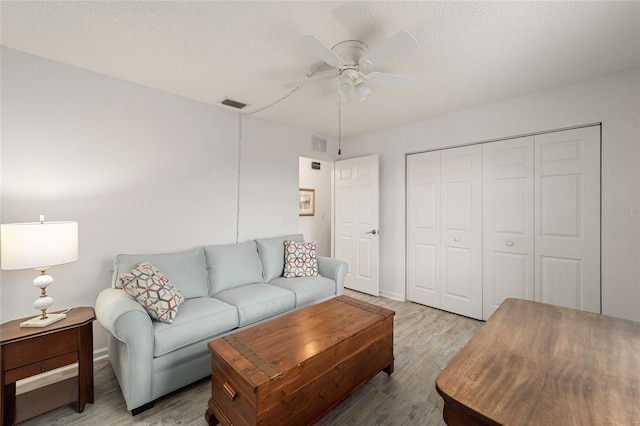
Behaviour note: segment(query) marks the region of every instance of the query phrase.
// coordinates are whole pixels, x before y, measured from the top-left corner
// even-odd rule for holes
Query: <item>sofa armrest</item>
[[[143,307],[133,299],[126,294],[122,289],[108,288],[100,292],[96,301],[95,311],[97,319],[107,332],[119,340],[127,342],[128,338],[133,338],[137,339],[142,337],[147,334],[151,340],[145,343],[153,344],[153,331],[151,319]],[[131,332],[135,329],[135,333]]]
[[[336,295],[341,295],[344,291],[344,280],[348,270],[348,266],[346,262],[336,259],[322,256],[318,256],[318,267],[320,275],[327,278],[333,279],[336,285]]]
[[[107,288],[100,292],[96,301],[95,311],[97,320],[111,336],[124,344],[125,351],[110,352],[109,356],[122,390],[128,408],[133,409],[151,400],[152,369],[154,348],[154,338],[152,322],[144,308],[121,289]]]

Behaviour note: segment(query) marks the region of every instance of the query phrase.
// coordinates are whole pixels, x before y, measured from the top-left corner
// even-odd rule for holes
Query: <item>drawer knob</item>
[[[227,383],[225,382],[223,385],[223,389],[232,401],[234,401],[237,396],[237,392]]]
[[[41,364],[40,367],[40,371],[41,373],[46,371],[46,367],[45,364]]]

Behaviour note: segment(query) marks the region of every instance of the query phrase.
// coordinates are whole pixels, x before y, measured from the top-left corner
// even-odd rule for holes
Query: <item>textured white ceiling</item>
[[[8,47],[214,105],[225,97],[249,103],[248,111],[270,104],[290,93],[280,83],[303,78],[319,60],[294,44],[301,35],[312,34],[330,47],[341,41],[356,38],[373,48],[401,29],[410,32],[417,40],[419,47],[374,69],[414,77],[415,85],[405,92],[376,87],[370,99],[342,106],[342,138],[347,138],[471,107],[592,78],[640,66],[640,2],[327,2],[121,1],[87,2],[73,1],[15,2],[1,1],[1,42]],[[331,100],[335,80],[301,88],[274,106],[255,115],[324,136],[337,137],[338,106]]]

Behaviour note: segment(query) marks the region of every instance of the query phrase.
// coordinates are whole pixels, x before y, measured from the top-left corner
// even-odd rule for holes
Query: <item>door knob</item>
[[[366,233],[367,234],[371,234],[376,235],[379,231],[375,229],[372,230]]]

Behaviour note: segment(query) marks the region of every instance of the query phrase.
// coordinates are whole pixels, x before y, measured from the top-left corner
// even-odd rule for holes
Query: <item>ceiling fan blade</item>
[[[344,65],[344,61],[334,52],[326,46],[315,37],[311,35],[306,35],[297,40],[297,44],[317,56],[325,62],[330,65],[337,67]]]
[[[283,86],[289,88],[293,88],[317,82],[323,80],[335,78],[338,74],[331,74],[329,75],[324,75],[316,76],[298,80],[290,81],[282,84]]]
[[[417,47],[417,43],[414,37],[410,34],[404,31],[400,31],[380,45],[371,50],[364,56],[360,59],[359,64],[363,66],[377,66],[384,62],[413,48]]]
[[[413,78],[392,74],[377,72],[372,72],[365,75],[366,80],[371,84],[375,85],[384,86],[396,89],[405,89],[410,88],[414,80]]]

